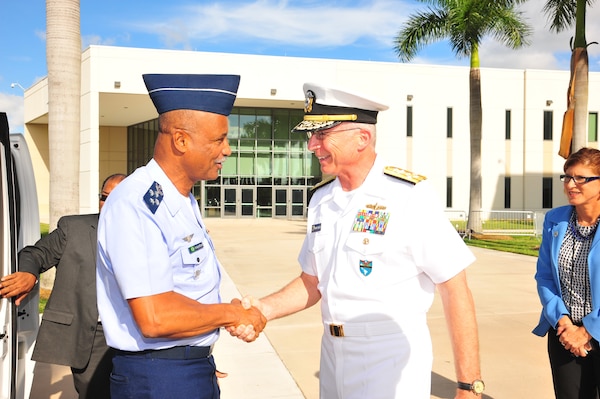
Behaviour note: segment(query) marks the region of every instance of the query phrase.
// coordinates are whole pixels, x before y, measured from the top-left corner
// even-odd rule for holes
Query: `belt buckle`
[[[329,326],[330,330],[330,334],[333,336],[340,337],[344,337],[343,325],[338,325],[330,324]]]

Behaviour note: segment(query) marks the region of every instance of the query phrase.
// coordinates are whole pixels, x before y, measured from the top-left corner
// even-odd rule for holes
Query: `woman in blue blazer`
[[[532,333],[541,336],[548,334],[548,351],[556,398],[586,398],[595,399],[600,391],[600,352],[598,345],[600,333],[600,235],[596,235],[600,217],[600,150],[583,148],[569,156],[563,167],[564,174],[560,176],[569,205],[553,209],[545,215],[542,240],[537,265],[536,279],[538,292],[543,308],[539,323]]]

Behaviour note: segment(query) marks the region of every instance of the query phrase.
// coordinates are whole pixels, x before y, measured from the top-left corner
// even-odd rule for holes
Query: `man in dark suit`
[[[6,298],[15,297],[15,304],[19,305],[22,300],[33,288],[39,279],[39,275],[52,267],[56,267],[56,275],[54,285],[43,314],[32,358],[36,361],[70,366],[73,375],[74,385],[81,399],[103,399],[110,398],[110,385],[109,376],[112,369],[112,350],[106,344],[96,302],[96,263],[98,214],[64,216],[60,219],[55,230],[41,239],[34,245],[23,248],[19,254],[19,272],[3,277],[0,282],[0,295]],[[100,196],[100,210],[110,192],[126,177],[122,173],[109,176],[104,182]]]

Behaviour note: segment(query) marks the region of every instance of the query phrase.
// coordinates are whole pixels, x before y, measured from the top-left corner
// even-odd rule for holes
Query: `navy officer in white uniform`
[[[302,274],[279,291],[260,300],[245,298],[243,303],[258,305],[269,321],[315,305],[320,299],[324,329],[321,349],[320,380],[320,399],[430,399],[432,348],[426,317],[437,287],[444,305],[454,353],[457,378],[456,398],[471,398],[483,392],[480,370],[477,326],[473,301],[464,270],[475,258],[445,216],[432,186],[424,177],[393,166],[375,152],[377,113],[389,108],[379,102],[351,93],[314,84],[305,84],[305,119],[293,129],[308,134],[308,148],[319,160],[323,174],[334,177],[316,189],[309,204],[306,236],[299,257]]]
[[[116,350],[111,377],[111,399],[129,398],[142,399],[215,399],[220,397],[212,348],[219,335],[219,328],[243,325],[252,326],[246,340],[252,340],[264,327],[266,320],[256,308],[245,309],[239,304],[222,304],[219,292],[221,274],[220,266],[191,189],[196,181],[215,179],[231,151],[227,139],[229,115],[236,97],[240,78],[236,75],[172,75],[152,74],[143,76],[151,98],[159,114],[159,131],[152,159],[122,182],[122,189],[114,189],[101,212],[98,229],[97,291],[99,310],[108,345]]]

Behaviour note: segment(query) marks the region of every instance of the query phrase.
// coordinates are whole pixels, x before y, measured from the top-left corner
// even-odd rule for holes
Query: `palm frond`
[[[410,17],[403,28],[394,39],[395,49],[400,60],[404,62],[409,61],[426,45],[442,39],[447,36],[448,30],[446,21],[447,17],[446,13],[442,10],[429,9],[425,12],[418,12]]]
[[[558,33],[571,27],[575,23],[576,11],[576,0],[548,0],[543,7],[543,11],[549,19],[550,23],[550,30]],[[590,1],[588,0],[588,5]]]

